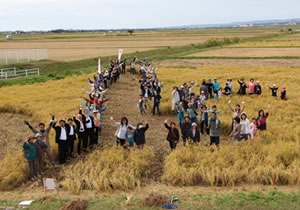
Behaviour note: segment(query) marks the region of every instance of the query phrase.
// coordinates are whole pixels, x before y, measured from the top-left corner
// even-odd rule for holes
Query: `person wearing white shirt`
[[[68,150],[67,151],[68,145],[68,134],[69,130],[68,127],[65,126],[65,122],[64,120],[60,120],[59,122],[59,126],[56,126],[56,121],[53,125],[54,130],[55,128],[56,136],[56,143],[58,144],[58,148],[59,162],[60,164],[64,164],[65,163],[67,158],[67,154]]]
[[[241,135],[241,140],[248,140],[250,136],[251,131],[250,126],[250,122],[247,118],[247,115],[244,113],[242,113],[241,116],[241,122],[240,120],[241,129],[240,133]]]
[[[68,127],[67,140],[68,138],[68,155],[71,157],[73,157],[74,153],[74,141],[76,140],[75,129],[74,122],[72,118],[69,118],[68,120],[68,124],[65,126]]]

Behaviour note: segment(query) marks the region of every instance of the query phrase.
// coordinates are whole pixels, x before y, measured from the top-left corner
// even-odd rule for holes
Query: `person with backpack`
[[[167,141],[169,142],[170,148],[172,150],[176,149],[177,144],[179,140],[179,132],[177,128],[176,129],[176,125],[175,122],[171,122],[169,126],[167,123],[168,123],[168,120],[165,120],[164,123],[164,127],[165,125],[166,129],[168,129]]]
[[[24,155],[28,163],[28,178],[29,180],[34,181],[34,178],[38,176],[37,170],[36,167],[37,154],[37,150],[36,146],[34,142],[35,141],[35,137],[31,136],[25,141],[23,145],[23,149]]]
[[[208,125],[209,131],[210,129],[210,145],[214,145],[219,146],[220,140],[221,126],[221,122],[217,117],[217,113],[213,112],[212,111],[211,118],[209,120]]]
[[[134,134],[135,143],[136,143],[138,149],[143,150],[144,146],[146,143],[145,133],[149,128],[149,127],[148,123],[139,123],[138,122],[137,127]]]

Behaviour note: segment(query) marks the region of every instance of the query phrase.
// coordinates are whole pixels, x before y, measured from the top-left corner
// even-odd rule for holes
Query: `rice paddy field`
[[[300,90],[300,61],[296,45],[292,47],[289,43],[297,43],[298,34],[284,34],[271,39],[247,41],[231,45],[198,49],[185,47],[186,52],[180,52],[169,59],[153,60],[158,69],[158,76],[163,84],[161,109],[164,115],[155,117],[149,112],[141,117],[136,107],[139,97],[138,79],[130,75],[123,76],[120,81],[109,90],[109,95],[113,98],[108,102],[104,120],[104,130],[101,139],[104,146],[81,158],[77,158],[67,165],[46,171],[46,175],[58,179],[61,201],[53,191],[44,196],[41,181],[33,183],[26,182],[26,164],[21,151],[21,139],[28,135],[28,130],[24,129],[22,121],[28,118],[35,126],[39,121],[48,122],[53,112],[59,118],[71,116],[77,112],[79,107],[79,98],[83,96],[82,88],[88,88],[87,79],[96,68],[92,66],[85,67],[86,72],[56,80],[43,81],[33,84],[2,86],[0,90],[0,111],[1,123],[0,142],[5,144],[0,153],[0,206],[15,206],[19,200],[34,199],[36,203],[29,209],[57,209],[69,202],[80,198],[88,200],[88,209],[161,209],[158,207],[145,205],[149,195],[158,194],[169,199],[174,195],[180,199],[177,203],[179,209],[269,209],[299,209],[300,199],[300,128],[299,124],[300,118],[299,102]],[[223,87],[228,77],[234,80],[234,91],[238,91],[238,79],[243,78],[248,81],[252,78],[261,82],[263,92],[262,96],[237,96],[227,97],[223,96],[218,100],[208,101],[209,106],[216,105],[221,112],[219,116],[222,123],[221,149],[208,146],[208,137],[203,135],[199,146],[190,145],[186,147],[180,142],[177,149],[171,153],[166,139],[167,131],[163,125],[165,119],[176,121],[176,116],[171,114],[171,93],[173,86],[180,86],[185,82],[195,81],[194,92],[198,94],[201,80],[217,78]],[[267,131],[259,133],[256,139],[246,142],[234,143],[229,137],[231,122],[231,112],[228,107],[229,99],[233,104],[245,102],[245,111],[249,118],[257,117],[257,113],[261,108],[270,112]],[[200,42],[209,36],[215,38],[239,34],[248,37],[271,33],[271,29],[247,31],[239,31],[227,29],[224,31],[213,31],[193,32],[183,38],[181,31],[156,34],[151,37],[148,33],[135,35],[142,40],[148,36],[150,42],[144,41],[144,46],[156,48],[160,45],[182,45]],[[134,125],[140,121],[148,121],[150,126],[146,134],[147,146],[144,152],[136,151],[129,152],[113,146],[115,142],[114,135],[116,129],[109,120],[110,115],[117,119],[125,115],[129,117],[129,122]],[[267,88],[275,82],[279,87],[286,86],[288,101],[271,98],[271,91]],[[58,41],[54,35],[40,36],[26,37],[31,43],[48,42],[63,42],[61,36]],[[71,37],[64,34],[66,42],[73,39],[98,39],[97,33]],[[133,37],[114,35],[106,39],[119,40],[120,46]],[[6,44],[25,42],[25,36],[10,42],[0,42],[0,46]],[[56,154],[53,130],[50,136],[54,154]],[[232,54],[224,55],[227,49]],[[276,35],[279,29],[273,29]],[[7,143],[13,141],[13,147]],[[15,134],[14,138],[9,137]]]
[[[145,51],[155,49],[203,43],[208,40],[214,38],[231,38],[235,37],[244,38],[248,38],[270,34],[270,30],[264,30],[258,29],[254,30],[240,29],[229,30],[225,29],[213,29],[211,30],[207,30],[161,31],[159,32],[155,31],[137,32],[132,35],[128,35],[127,32],[122,32],[118,33],[114,32],[108,33],[104,33],[52,34],[33,34],[19,35],[11,40],[4,40],[4,35],[0,41],[0,49],[48,49],[48,55],[50,60],[66,61],[87,59],[102,56],[111,56],[116,54],[121,47],[126,53],[131,53]]]

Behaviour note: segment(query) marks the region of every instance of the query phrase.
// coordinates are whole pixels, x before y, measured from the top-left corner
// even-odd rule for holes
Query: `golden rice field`
[[[299,137],[300,131],[299,121],[300,119],[299,100],[300,96],[299,91],[300,74],[299,67],[295,68],[290,67],[247,66],[206,66],[195,68],[168,68],[164,67],[159,70],[159,77],[164,83],[162,108],[166,112],[170,112],[171,102],[170,103],[172,86],[179,86],[184,82],[194,81],[198,84],[204,79],[212,78],[217,78],[223,87],[227,78],[231,78],[235,81],[240,78],[260,80],[262,85],[263,93],[260,97],[253,97],[247,96],[241,97],[237,96],[220,98],[219,101],[210,101],[209,106],[216,104],[221,113],[220,118],[223,126],[220,150],[204,147],[181,147],[167,157],[165,163],[165,169],[162,180],[167,183],[179,186],[198,185],[223,186],[246,184],[265,184],[270,185],[283,184],[296,185],[300,184],[299,167],[300,169],[300,141]],[[227,100],[232,100],[233,105],[237,103],[245,102],[245,111],[250,119],[257,116],[258,110],[262,109],[266,110],[270,104],[268,123],[268,131],[259,133],[257,139],[248,142],[236,144],[229,139],[228,135],[230,131],[231,123],[231,112],[228,108]],[[268,86],[275,83],[280,87],[287,86],[289,101],[284,101],[272,98]],[[238,91],[238,83],[234,82],[234,91]],[[196,94],[199,94],[199,86],[193,88]],[[202,145],[206,145],[206,137],[202,137]]]
[[[33,114],[29,121],[35,121],[31,124],[36,127],[38,123],[35,122],[44,122],[46,125],[50,121],[52,113],[56,115],[58,119],[70,117],[77,113],[79,108],[79,99],[82,95],[82,87],[87,87],[87,75],[80,76],[70,77],[66,79],[57,81],[49,81],[45,83],[32,85],[5,87],[1,88],[0,95],[1,100],[0,103],[0,107],[13,107],[18,110],[24,110],[29,113]],[[19,141],[18,146],[15,146],[13,150],[7,151],[8,154],[13,153],[10,155],[6,155],[4,159],[0,159],[0,189],[6,189],[10,188],[20,183],[17,181],[26,179],[26,164],[22,152],[22,142],[28,135],[28,131],[23,128],[22,121],[16,120],[17,123],[13,124],[11,128],[19,138],[24,138],[22,139],[17,139]],[[56,149],[53,133],[52,131],[50,136],[52,149]],[[2,133],[0,135],[1,139],[1,143],[7,142]],[[13,158],[17,159],[17,162],[11,161]],[[13,141],[11,144],[16,145]],[[8,113],[12,111],[7,110]],[[16,138],[14,137],[10,141]]]
[[[245,57],[250,57],[248,58],[255,57],[299,57],[300,55],[300,48],[291,48],[286,47],[282,48],[262,48],[264,47],[258,48],[245,47],[241,48],[225,48],[217,49],[206,51],[194,53],[187,56],[188,57],[192,56],[193,57]]]
[[[258,110],[262,108],[266,110],[269,104],[270,116],[268,120],[268,131],[259,134],[257,139],[250,142],[235,144],[229,140],[228,135],[231,124],[231,113],[226,105],[229,98],[223,97],[216,101],[210,101],[209,105],[216,104],[221,112],[220,117],[223,127],[220,151],[205,146],[207,137],[202,137],[202,141],[199,147],[190,147],[184,148],[180,144],[177,150],[169,155],[165,153],[165,163],[152,161],[155,150],[167,149],[167,143],[159,144],[159,147],[146,149],[145,153],[134,152],[129,154],[125,151],[114,148],[97,151],[86,158],[64,169],[62,173],[62,184],[65,190],[77,193],[86,189],[100,191],[125,190],[134,188],[148,183],[143,181],[149,175],[148,171],[155,167],[150,162],[164,165],[164,170],[161,179],[164,183],[178,186],[189,185],[203,185],[222,186],[248,184],[299,184],[300,153],[299,142],[299,127],[300,113],[299,109],[300,75],[300,67],[276,66],[262,66],[233,65],[210,65],[202,67],[172,68],[163,67],[159,68],[158,75],[164,86],[162,94],[162,110],[166,113],[170,112],[171,88],[176,85],[180,86],[184,82],[194,81],[198,84],[205,78],[218,78],[222,86],[229,77],[235,81],[240,78],[260,80],[263,88],[263,93],[261,97],[248,96],[242,97],[234,96],[230,98],[233,104],[245,101],[245,111],[250,118],[257,116]],[[40,84],[22,86],[2,87],[0,93],[0,107],[10,106],[33,113],[31,120],[49,122],[50,114],[55,113],[57,118],[68,117],[76,113],[79,106],[79,99],[82,95],[82,87],[87,87],[86,75],[71,77],[57,81],[50,81]],[[22,155],[21,147],[0,161],[0,189],[10,189],[26,179],[26,163]],[[272,99],[270,91],[266,88],[275,82],[278,86],[287,85],[289,101],[282,101],[278,99]],[[165,136],[158,132],[151,132],[155,140],[152,145],[158,144],[155,142],[165,142]],[[163,124],[159,124],[154,127],[160,131],[164,131]],[[136,80],[128,79],[128,84],[137,85]],[[137,107],[133,106],[128,112],[133,113]],[[238,84],[234,82],[234,91],[238,90]],[[16,159],[17,163],[12,166],[11,162]],[[200,87],[196,86],[194,89],[196,93]],[[16,132],[23,132],[16,127]],[[171,115],[165,118],[174,119]],[[51,142],[54,146],[53,135]]]
[[[230,46],[230,48],[237,47],[246,47],[244,48],[251,47],[300,47],[300,39],[282,40],[275,40],[269,39],[271,40],[253,41],[245,42],[237,44]]]
[[[109,147],[102,150],[97,150],[87,158],[70,166],[64,170],[64,178],[61,183],[64,189],[73,192],[74,194],[78,194],[83,190],[94,190],[99,192],[121,190],[131,190],[146,184],[143,181],[150,175],[151,167],[153,163],[154,155],[153,149],[149,147],[142,151],[139,150],[131,151],[116,147]]]
[[[170,47],[203,43],[208,40],[214,38],[234,38],[232,37],[246,38],[269,34],[264,30],[253,30],[250,32],[247,30],[238,29],[236,30],[200,30],[178,31],[141,32],[137,32],[132,36],[128,36],[127,33],[94,33],[62,34],[57,34],[21,35],[16,37],[12,40],[0,40],[0,49],[30,49],[34,48],[41,49],[48,49],[49,60],[54,60],[65,61],[78,60],[100,56],[105,56],[116,55],[119,48],[122,48],[125,53],[130,53],[166,47]]]

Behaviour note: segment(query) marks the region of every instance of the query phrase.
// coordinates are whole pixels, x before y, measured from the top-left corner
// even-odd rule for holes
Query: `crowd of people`
[[[110,67],[103,71],[99,71],[94,75],[93,79],[88,79],[89,90],[83,89],[84,96],[80,100],[81,105],[78,113],[71,117],[62,119],[58,121],[53,114],[47,128],[44,123],[40,123],[36,129],[27,121],[24,123],[30,128],[34,135],[30,136],[23,145],[24,154],[28,161],[29,177],[32,180],[42,175],[46,162],[46,156],[49,163],[53,166],[55,165],[55,159],[52,154],[51,146],[49,142],[49,134],[52,128],[55,132],[55,141],[58,147],[58,159],[60,164],[64,164],[75,156],[75,142],[77,141],[76,151],[78,156],[91,150],[95,149],[100,142],[100,136],[102,128],[103,113],[106,109],[105,103],[111,99],[106,96],[110,86],[117,82],[121,75],[126,73],[126,58],[122,62],[118,59],[110,62]],[[221,97],[230,96],[235,94],[234,87],[232,79],[228,79],[223,89],[217,79],[202,80],[199,90],[194,82],[184,83],[180,88],[174,87],[172,92],[171,109],[177,115],[179,127],[174,121],[165,120],[164,125],[168,132],[167,137],[171,150],[175,149],[181,137],[185,146],[188,143],[198,145],[203,135],[208,136],[211,145],[219,146],[222,124],[219,118],[221,112],[216,105],[209,107],[207,101],[210,100],[217,100]],[[138,61],[136,57],[130,63],[129,72],[133,75],[139,75],[139,84],[140,86],[139,101],[137,105],[139,111],[143,116],[150,107],[150,103],[153,102],[151,111],[153,115],[161,115],[160,109],[161,93],[162,85],[157,76],[155,68],[147,61]],[[232,120],[231,131],[228,135],[232,140],[237,141],[246,140],[255,138],[258,130],[266,130],[269,113],[263,110],[260,110],[257,117],[249,119],[245,111],[245,103],[237,104],[233,107],[229,99],[228,106],[232,113]],[[130,124],[127,117],[122,117],[120,121],[116,121],[111,117],[111,123],[117,127],[115,134],[116,140],[116,144],[129,149],[135,147],[142,150],[146,142],[145,134],[149,128],[149,124],[143,121],[134,126]],[[248,85],[243,78],[237,81],[239,87],[236,94],[243,96],[246,95],[262,95],[262,88],[259,81],[254,82],[254,79],[250,79]],[[269,87],[273,97],[277,97],[278,88],[275,84]],[[282,86],[281,97],[282,100],[287,100],[286,88]],[[137,63],[141,67],[137,72]]]
[[[230,96],[235,94],[232,79],[227,79],[224,89],[222,89],[217,79],[203,80],[198,91],[194,82],[184,83],[180,88],[176,87],[173,87],[171,102],[171,110],[177,114],[179,128],[177,128],[175,122],[171,122],[168,124],[165,120],[165,127],[169,130],[167,137],[171,150],[175,149],[180,138],[179,129],[180,131],[184,146],[188,142],[195,144],[199,144],[200,140],[200,136],[205,135],[210,137],[210,145],[219,145],[220,141],[221,127],[221,122],[218,116],[221,112],[216,105],[209,107],[207,101],[210,100],[216,100],[224,95],[225,96]],[[228,101],[228,106],[232,113],[232,120],[231,131],[229,135],[230,138],[235,141],[254,139],[258,130],[267,130],[267,119],[269,115],[268,111],[260,110],[257,116],[250,119],[245,112],[245,103],[237,104],[233,108],[231,104],[231,100]],[[254,79],[250,79],[248,85],[243,78],[237,81],[239,87],[236,94],[243,96],[248,95],[262,95],[262,88],[259,81],[254,82]],[[277,97],[277,92],[278,88],[275,84],[270,87],[273,97]],[[280,98],[287,101],[286,88],[283,85]],[[195,92],[199,92],[196,96]]]
[[[152,115],[157,115],[155,114],[161,115],[160,108],[160,102],[162,98],[161,95],[161,91],[162,85],[158,78],[156,73],[156,69],[147,61],[142,61],[144,62],[140,62],[140,73],[139,71],[140,77],[139,83],[140,85],[140,92],[139,94],[140,98],[137,106],[141,114],[145,114],[147,109],[149,109],[149,104],[152,100],[153,105],[152,108]]]
[[[71,117],[62,119],[58,121],[53,113],[48,127],[43,123],[39,123],[38,128],[34,128],[27,120],[25,123],[34,134],[27,138],[23,145],[24,154],[28,162],[29,179],[32,180],[42,175],[46,164],[46,156],[49,163],[53,166],[55,166],[55,159],[51,151],[51,145],[49,141],[49,134],[52,128],[55,132],[55,139],[58,149],[58,156],[59,164],[63,164],[72,159],[75,155],[75,141],[77,141],[77,155],[80,156],[82,152],[87,152],[96,148],[100,141],[100,136],[102,128],[103,113],[105,112],[106,108],[105,104],[110,98],[105,97],[109,87],[119,80],[121,74],[125,74],[126,66],[126,59],[122,61],[117,59],[114,61],[110,61],[110,65],[105,71],[99,71],[95,74],[93,79],[88,79],[90,90],[83,89],[83,92],[88,96],[83,96],[80,100],[80,108],[78,113]]]

